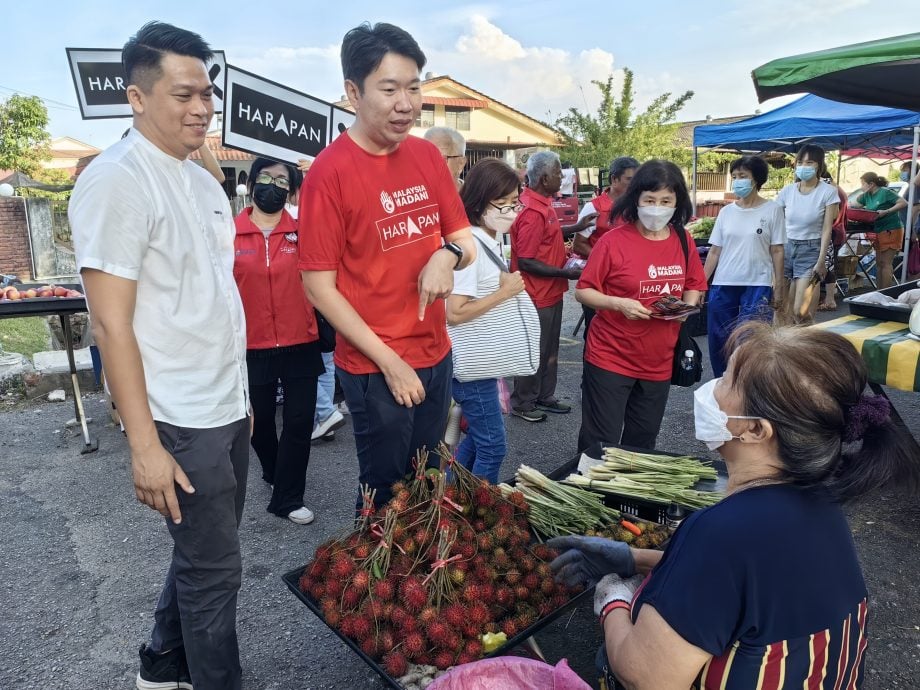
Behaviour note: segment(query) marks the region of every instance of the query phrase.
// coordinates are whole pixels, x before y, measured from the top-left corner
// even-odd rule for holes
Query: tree
[[[605,166],[614,158],[620,156],[632,156],[641,162],[653,158],[668,159],[686,168],[690,161],[690,151],[677,140],[678,124],[674,121],[677,114],[693,95],[693,91],[687,91],[673,99],[669,91],[655,98],[645,111],[636,116],[634,104],[633,72],[625,67],[623,83],[618,101],[613,92],[613,74],[605,81],[591,80],[601,92],[601,102],[595,115],[572,108],[556,120],[556,128],[561,133],[564,144],[559,153],[562,159],[571,161],[577,167]]]
[[[20,171],[30,176],[37,173],[41,162],[50,159],[49,143],[50,137],[47,128],[49,122],[47,110],[40,98],[33,96],[23,96],[15,94],[0,104],[0,170]]]

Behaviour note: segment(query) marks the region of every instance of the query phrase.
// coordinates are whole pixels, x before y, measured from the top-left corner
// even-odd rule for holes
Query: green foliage
[[[73,184],[73,180],[70,174],[67,170],[56,168],[39,168],[31,177],[37,181],[52,185],[59,185],[64,186]],[[25,197],[32,197],[49,198],[53,200],[64,200],[69,199],[72,190],[56,192],[23,187],[19,189],[18,193]]]
[[[13,352],[19,353],[31,358],[34,353],[48,349],[49,339],[49,330],[45,319],[38,317],[30,317],[28,318],[16,318],[0,320],[0,351]]]
[[[38,171],[41,161],[50,159],[49,143],[50,137],[47,128],[49,121],[46,107],[38,97],[14,94],[0,104],[0,169],[19,171],[31,176]]]
[[[698,155],[697,168],[697,172],[720,172],[727,171],[731,162],[739,158],[739,154],[727,152],[708,151]]]
[[[678,126],[674,121],[677,114],[694,94],[691,90],[673,98],[669,91],[655,98],[644,112],[635,115],[633,80],[633,72],[626,67],[622,86],[618,99],[613,92],[613,74],[605,81],[591,81],[601,91],[601,102],[595,115],[572,108],[564,115],[558,118],[555,124],[563,139],[563,147],[559,152],[562,159],[572,161],[575,167],[606,167],[612,159],[621,156],[633,156],[641,162],[653,158],[669,159],[684,168],[690,164],[690,151],[678,143],[676,137]]]

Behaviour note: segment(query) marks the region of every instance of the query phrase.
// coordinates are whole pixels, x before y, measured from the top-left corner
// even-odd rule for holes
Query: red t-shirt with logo
[[[299,224],[301,232],[299,270],[337,271],[337,288],[376,335],[414,369],[430,367],[441,361],[450,351],[443,300],[438,300],[427,308],[423,322],[418,320],[418,276],[429,259],[442,245],[442,238],[470,225],[449,172],[438,149],[428,141],[410,136],[393,153],[375,156],[361,149],[346,132],[320,153],[312,165],[300,195]],[[335,350],[335,364],[351,374],[376,373],[380,368],[340,335]]]
[[[535,259],[550,266],[560,268],[565,264],[566,256],[560,223],[551,203],[551,198],[540,195],[526,187],[520,195],[520,201],[524,207],[517,216],[511,228],[511,271],[518,271],[518,260],[522,258]],[[522,271],[526,291],[537,308],[551,307],[559,302],[568,288],[568,280],[564,278],[549,278],[538,276]]]
[[[601,237],[607,233],[614,224],[609,217],[614,204],[608,193],[604,192],[590,201],[598,215],[595,221],[595,229],[588,239],[590,246],[593,248]]]
[[[642,236],[633,224],[625,223],[610,230],[594,246],[577,285],[577,289],[592,288],[606,295],[638,300],[648,308],[663,293],[680,298],[685,290],[707,290],[707,285],[702,264],[692,242],[688,245],[689,257],[685,260],[680,241],[673,226],[668,239],[653,241]],[[617,311],[603,309],[597,311],[589,329],[585,352],[585,360],[600,368],[629,377],[653,381],[665,381],[671,378],[674,352],[680,327],[680,321],[648,320],[630,320]]]

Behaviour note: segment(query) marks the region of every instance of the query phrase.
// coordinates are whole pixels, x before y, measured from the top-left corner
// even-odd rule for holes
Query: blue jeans
[[[770,321],[772,317],[772,311],[769,305],[773,295],[772,287],[762,286],[734,286],[712,285],[707,296],[709,354],[714,377],[722,376],[727,366],[724,347],[733,330],[744,321],[755,319]]]
[[[336,408],[333,401],[335,390],[335,376],[334,353],[329,351],[328,353],[322,352],[322,356],[325,372],[318,377],[316,408],[314,419],[314,427],[321,422],[326,419],[334,412]]]
[[[485,479],[494,484],[498,484],[500,466],[506,454],[506,434],[500,405],[497,379],[491,379],[463,382],[453,379],[452,384],[453,398],[460,406],[468,424],[468,433],[457,449],[456,460],[475,475]]]

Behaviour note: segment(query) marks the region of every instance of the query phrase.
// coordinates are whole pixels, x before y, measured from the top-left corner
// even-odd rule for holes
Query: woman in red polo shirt
[[[296,223],[283,206],[297,191],[303,176],[295,167],[259,157],[254,162],[249,173],[248,188],[254,204],[236,217],[234,276],[238,285],[246,317],[249,393],[253,410],[254,428],[251,443],[262,466],[262,478],[273,487],[267,511],[301,525],[311,523],[315,515],[302,504],[316,401],[317,380],[323,368],[314,313],[305,296],[298,268],[298,233]],[[275,423],[276,383],[279,378],[284,389],[283,424],[279,441]]]
[[[654,159],[639,167],[625,194],[616,203],[610,213],[621,221],[595,244],[576,288],[576,299],[597,311],[586,341],[583,375],[582,423],[577,444],[580,451],[596,443],[603,442],[653,449],[668,398],[673,359],[680,323],[653,318],[651,304],[667,293],[690,304],[697,304],[706,285],[703,267],[695,250],[685,253],[678,235],[693,211],[682,173],[673,163]]]

